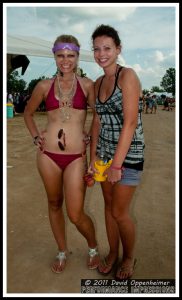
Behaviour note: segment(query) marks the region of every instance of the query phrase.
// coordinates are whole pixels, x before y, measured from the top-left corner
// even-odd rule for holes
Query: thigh
[[[62,197],[62,170],[58,167],[54,161],[45,154],[40,152],[38,152],[37,157],[37,167],[44,184],[48,197],[49,198],[55,198],[61,195]]]
[[[109,208],[112,212],[113,216],[117,217],[117,216],[125,213],[129,211],[130,204],[135,190],[137,186],[123,185],[117,183],[113,185],[109,182],[105,181],[101,185],[105,203],[106,208]]]
[[[85,193],[86,189],[85,184],[83,178],[85,170],[84,161],[85,160],[81,157],[76,159],[69,164],[66,168],[64,172],[63,179],[64,185],[65,201],[67,209],[68,214],[74,214],[72,213],[78,214],[83,208]]]
[[[118,183],[117,183],[113,186],[112,201],[112,212],[115,217],[119,217],[118,216],[129,212],[129,210],[132,198],[136,188],[136,186],[124,185],[122,185]]]
[[[113,185],[111,183],[106,180],[106,181],[101,183],[101,187],[105,203],[106,206],[111,206],[112,200],[112,191]]]

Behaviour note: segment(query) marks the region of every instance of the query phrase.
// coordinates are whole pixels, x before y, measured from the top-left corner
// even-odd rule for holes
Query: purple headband
[[[59,50],[63,50],[68,49],[68,50],[77,51],[79,52],[80,49],[81,48],[72,43],[59,43],[57,44],[52,48],[52,52],[54,53]]]

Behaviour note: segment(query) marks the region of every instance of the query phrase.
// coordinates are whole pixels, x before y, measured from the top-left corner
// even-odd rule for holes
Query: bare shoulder
[[[98,77],[95,82],[94,84],[96,89],[99,85],[103,76],[103,75],[99,77]]]
[[[45,90],[45,89],[49,88],[52,83],[53,83],[54,79],[55,78],[50,78],[52,79],[44,79],[39,81],[36,86],[40,88]]]
[[[120,74],[120,77],[124,78],[129,77],[138,78],[138,77],[135,71],[133,71],[135,70],[129,67],[123,67],[123,68]]]
[[[54,79],[54,78],[50,79],[44,79],[39,81],[36,85],[32,93],[31,98],[32,99],[36,99],[40,98],[45,99],[50,88],[52,83],[53,83]]]
[[[84,87],[88,88],[93,86],[94,84],[92,79],[91,81],[91,79],[87,77],[83,77],[77,76],[77,77],[79,81]]]
[[[121,87],[122,87],[122,85],[128,82],[128,83],[135,82],[139,82],[139,80],[138,76],[135,71],[135,70],[129,67],[124,67],[120,73],[119,75],[118,82]]]
[[[89,78],[87,77],[83,77],[77,76],[77,78],[85,95],[87,97],[90,93],[91,92],[94,90],[94,85],[93,81]]]

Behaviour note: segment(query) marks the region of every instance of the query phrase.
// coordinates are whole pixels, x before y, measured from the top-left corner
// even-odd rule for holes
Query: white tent
[[[172,96],[173,98],[172,93],[164,92],[155,92],[151,93],[151,95],[155,95],[160,98],[162,96],[160,95],[165,95],[167,97],[172,98]]]
[[[53,43],[49,41],[34,37],[28,37],[17,35],[19,36],[7,35],[7,54],[25,55],[30,56],[49,57],[53,57],[52,49]],[[94,58],[92,52],[88,50],[82,50],[81,48],[80,53],[80,58],[79,56],[80,61],[93,62],[94,62]]]

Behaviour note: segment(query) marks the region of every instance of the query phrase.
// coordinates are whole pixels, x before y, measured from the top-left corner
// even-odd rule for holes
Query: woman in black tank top
[[[95,87],[96,94],[95,111],[92,127],[91,159],[90,164],[90,172],[95,172],[94,162],[100,158],[106,162],[111,162],[110,166],[105,172],[107,179],[101,183],[102,190],[105,203],[105,218],[107,235],[110,248],[108,255],[99,264],[98,271],[103,274],[108,274],[114,267],[119,257],[119,244],[121,241],[123,251],[122,256],[122,260],[117,269],[115,276],[118,279],[126,279],[131,277],[133,273],[136,260],[134,255],[135,235],[135,228],[134,223],[129,214],[129,209],[133,195],[137,185],[139,184],[144,162],[144,140],[139,97],[140,98],[141,87],[139,79],[133,69],[124,67],[117,64],[117,58],[121,51],[121,42],[116,30],[108,25],[101,25],[96,28],[92,35],[94,57],[97,64],[103,68],[104,75],[96,80]]]

